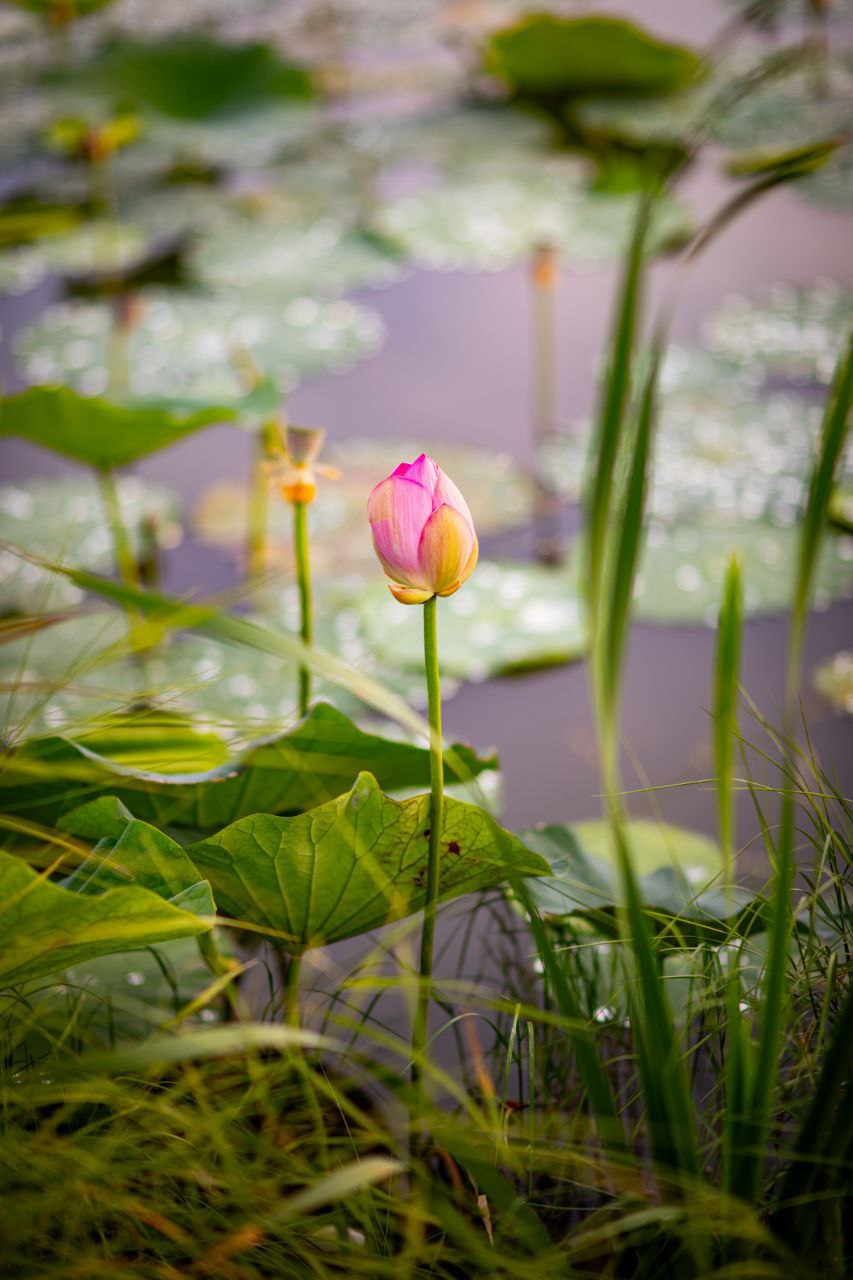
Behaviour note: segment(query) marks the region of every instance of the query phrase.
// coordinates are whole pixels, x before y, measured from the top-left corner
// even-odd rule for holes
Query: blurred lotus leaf
[[[56,273],[70,278],[105,279],[111,282],[138,269],[156,249],[151,236],[141,227],[127,223],[92,220],[64,233],[43,236],[36,245],[8,249],[0,253],[0,292],[19,293],[36,284],[49,273]]]
[[[271,379],[283,390],[291,390],[302,378],[324,372],[344,372],[380,348],[384,326],[376,313],[345,300],[321,302],[309,297],[292,298],[281,305],[262,299],[245,300],[239,295],[179,294],[173,290],[151,287],[138,292],[139,317],[126,334],[121,354],[126,386],[122,398],[138,402],[157,400],[165,387],[183,402],[231,407],[226,417],[235,418],[253,407],[246,386],[260,375]],[[110,305],[94,300],[55,303],[15,338],[18,359],[29,380],[38,383],[66,382],[82,395],[107,395],[116,341],[114,315]],[[272,410],[259,406],[262,415]]]
[[[703,365],[685,352],[677,351],[675,356],[686,357],[684,365],[674,359],[663,381],[647,511],[656,523],[689,523],[759,519],[788,525],[798,517],[804,495],[804,484],[819,436],[821,410],[798,396],[781,393],[759,397],[720,361],[708,364],[708,382],[704,382]],[[589,424],[578,424],[573,431],[557,434],[540,447],[538,467],[543,480],[565,497],[576,500],[581,494],[590,448]],[[853,478],[853,450],[846,451],[840,475]]]
[[[715,842],[698,833],[646,819],[628,821],[625,833],[643,901],[650,907],[696,919],[717,918],[716,911],[722,906],[720,889],[708,891],[723,871],[722,853]],[[568,825],[551,825],[525,830],[520,837],[527,846],[547,859],[554,876],[532,882],[528,890],[541,913],[554,917],[568,916],[578,911],[602,912],[622,904],[612,831],[608,822],[595,820]],[[722,915],[733,914],[731,900]]]
[[[440,603],[440,622],[442,671],[460,679],[478,682],[495,675],[505,675],[579,660],[586,650],[587,638],[582,598],[564,574],[526,563],[500,563],[481,560],[465,588]],[[422,663],[422,638],[411,610],[401,609],[381,581],[368,586],[354,604],[363,641],[386,665],[417,669]]]
[[[577,269],[619,259],[629,241],[636,213],[635,198],[590,190],[587,168],[577,160],[553,157],[537,161],[519,161],[510,172],[498,173],[488,165],[472,168],[436,189],[401,197],[383,207],[376,215],[378,227],[399,243],[419,265],[435,269],[499,270],[530,253],[544,241],[558,248],[567,266]],[[686,206],[670,198],[658,203],[649,240],[651,250],[659,252],[683,244],[693,229],[693,219]]]
[[[364,732],[327,703],[317,703],[305,720],[286,732],[254,744],[238,756],[231,755],[220,737],[172,713],[147,710],[111,717],[70,737],[58,736],[28,740],[8,758],[0,780],[8,810],[37,821],[50,822],[82,805],[112,794],[137,815],[163,825],[210,830],[253,813],[296,813],[324,804],[352,784],[358,772],[366,769],[380,778],[384,790],[426,786],[429,781],[429,753],[425,748]],[[448,753],[448,780],[465,782],[497,766],[494,757],[478,757],[469,746],[456,745]]]
[[[365,496],[381,476],[389,473],[400,458],[415,457],[424,450],[436,458],[465,494],[480,536],[497,533],[522,525],[530,514],[531,483],[511,455],[440,441],[427,444],[396,440],[353,439],[328,443],[323,457],[341,472],[337,480],[321,483],[311,512],[312,559],[317,575],[346,572],[375,574],[375,556],[365,515]],[[248,531],[248,498],[245,487],[222,482],[206,490],[194,512],[194,529],[203,540],[244,550]],[[275,502],[270,505],[267,548],[270,569],[292,565],[292,517],[285,503]]]
[[[634,613],[638,620],[690,625],[703,622],[715,627],[726,566],[732,552],[739,554],[742,567],[745,613],[753,617],[789,609],[800,533],[797,524],[777,525],[765,520],[730,520],[707,525],[681,524],[653,526],[648,535],[635,588]],[[821,610],[853,593],[853,539],[846,535],[825,538],[819,554],[815,578],[814,608]]]
[[[88,91],[97,90],[119,101],[130,102],[163,115],[185,120],[204,120],[240,112],[275,99],[309,99],[313,93],[310,74],[300,66],[282,60],[270,46],[260,43],[241,45],[221,42],[201,35],[188,35],[150,42],[127,40],[112,43],[77,73]]]
[[[853,715],[853,651],[845,650],[836,654],[817,668],[813,676],[815,688],[834,710],[842,714]]]
[[[20,546],[48,560],[62,560],[96,569],[108,569],[113,561],[115,547],[95,478],[85,474],[78,477],[54,477],[20,482],[0,488],[0,540]],[[168,490],[125,474],[117,479],[118,496],[133,552],[139,559],[151,538],[162,551],[174,548],[181,539],[180,511],[177,498]],[[6,551],[0,555],[0,591],[4,613],[35,614],[81,602],[82,592],[72,583]]]
[[[300,226],[261,223],[247,219],[236,220],[200,238],[192,258],[192,268],[197,279],[212,290],[223,289],[270,297],[278,301],[298,295],[333,297],[354,288],[386,286],[400,279],[405,267],[388,241],[356,231],[348,231],[329,217]]]
[[[734,296],[727,297],[706,321],[704,337],[711,350],[751,372],[793,383],[829,383],[847,332],[853,323],[853,289],[828,279],[818,279],[809,284],[781,284],[773,287],[764,298],[756,299]]]
[[[689,48],[659,41],[638,26],[618,18],[592,16],[573,18],[541,13],[529,15],[516,24],[495,33],[487,43],[486,66],[518,93],[533,97],[570,98],[620,94],[667,94],[679,90],[703,73],[703,60]]]
[[[197,408],[171,401],[161,405],[139,402],[134,405],[115,404],[103,399],[84,396],[64,386],[36,386],[0,401],[0,436],[16,435],[42,447],[98,469],[121,467],[177,442],[211,423],[234,419],[238,411],[234,402]]]

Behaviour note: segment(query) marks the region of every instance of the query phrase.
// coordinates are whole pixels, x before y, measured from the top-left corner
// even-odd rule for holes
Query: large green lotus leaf
[[[200,238],[191,261],[194,274],[202,284],[213,290],[237,290],[257,296],[270,295],[275,303],[294,296],[333,297],[355,288],[388,286],[403,275],[403,264],[387,242],[343,227],[329,217],[304,226],[267,224],[243,218]]]
[[[706,321],[704,337],[710,349],[750,371],[796,383],[829,383],[846,336],[853,322],[853,290],[829,279],[819,279],[807,285],[777,284],[764,298],[752,299],[736,296],[726,299]]]
[[[584,654],[587,641],[583,602],[566,575],[531,564],[481,561],[470,579],[457,594],[439,601],[439,627],[442,671],[463,680],[482,681],[494,675],[507,674],[574,661]],[[355,605],[364,642],[389,666],[416,668],[423,660],[420,620],[414,610],[399,607],[381,580],[365,588]]]
[[[733,914],[741,899],[726,898],[715,884],[723,869],[722,853],[715,842],[698,833],[648,820],[628,821],[626,835],[642,899],[649,906],[665,913],[703,920],[721,920]],[[554,876],[531,882],[530,892],[538,908],[547,916],[562,917],[579,911],[600,912],[623,904],[611,829],[608,823],[594,820],[570,825],[552,825],[527,830],[520,835],[526,846],[541,854],[550,866]]]
[[[845,650],[836,654],[817,668],[812,679],[816,688],[837,713],[853,715],[853,651]]]
[[[154,943],[198,935],[209,930],[212,922],[137,886],[113,888],[99,895],[78,894],[50,881],[30,869],[20,858],[0,851],[0,982],[7,986],[57,971],[100,955],[143,948]]]
[[[0,435],[15,435],[77,461],[101,469],[124,466],[181,440],[204,427],[236,416],[233,405],[215,405],[179,413],[168,407],[127,406],[80,394],[66,386],[36,386],[0,401]]]
[[[216,41],[200,35],[187,35],[154,42],[121,41],[113,43],[76,74],[86,91],[98,90],[111,98],[129,102],[178,119],[201,120],[238,113],[264,102],[285,99],[306,99],[312,96],[311,78],[302,68],[282,60],[271,47],[259,43],[241,45]]]
[[[550,14],[531,14],[516,24],[494,34],[487,45],[486,66],[518,92],[529,96],[570,97],[622,94],[666,94],[678,90],[700,75],[704,67],[700,56],[688,48],[659,41],[638,26],[618,18],[602,17],[565,18]]]
[[[127,397],[143,401],[161,396],[165,386],[172,396],[206,405],[231,406],[235,413],[250,400],[245,391],[247,360],[284,390],[291,390],[302,378],[327,372],[344,372],[379,349],[383,336],[383,324],[376,313],[345,300],[319,301],[308,297],[292,298],[280,305],[253,298],[250,302],[236,294],[209,296],[151,287],[140,292],[141,315],[126,341]],[[78,300],[56,303],[17,335],[15,347],[23,372],[36,383],[65,382],[84,395],[106,394],[114,339],[112,309],[103,302]]]
[[[378,776],[385,790],[426,785],[429,781],[429,753],[425,748],[363,732],[338,710],[321,702],[293,730],[255,746],[219,767],[200,772],[175,772],[182,755],[173,756],[170,772],[135,769],[121,762],[121,732],[115,719],[104,729],[74,739],[58,736],[29,741],[9,757],[0,776],[0,791],[7,809],[40,821],[54,822],[60,814],[107,793],[121,799],[135,815],[161,824],[209,830],[257,812],[286,813],[311,809],[340,794],[365,769]],[[497,766],[495,759],[478,757],[469,746],[453,746],[448,761],[448,780],[463,782]],[[162,754],[174,750],[168,723],[160,724]],[[182,736],[186,751],[198,751],[197,742]],[[102,743],[116,754],[108,756],[99,750]]]
[[[286,937],[282,945],[296,952],[358,935],[414,913],[424,907],[429,824],[430,796],[424,795],[399,803],[385,796],[370,773],[360,774],[352,790],[304,815],[288,819],[259,813],[232,824],[214,836],[189,847],[188,854],[211,883],[221,911]],[[441,898],[446,899],[495,886],[514,876],[548,874],[547,864],[475,806],[448,798],[442,835]]]
[[[765,520],[735,520],[709,524],[684,524],[652,526],[649,532],[635,588],[634,613],[639,620],[655,622],[716,625],[725,571],[732,551],[741,558],[745,611],[749,617],[784,611],[790,604],[800,533],[797,525],[775,525]],[[815,608],[824,610],[831,602],[853,595],[853,539],[846,535],[825,538],[819,556],[815,582]]]
[[[181,846],[158,828],[140,821],[114,796],[104,796],[79,807],[64,815],[57,824],[58,829],[92,844],[92,853],[67,879],[66,886],[80,893],[100,892],[113,886],[134,883],[168,900],[180,897],[182,908],[211,919],[215,914],[215,906],[209,884],[199,880],[196,868]]]
[[[15,544],[49,560],[63,560],[107,571],[114,563],[114,546],[97,483],[90,474],[23,481],[0,488],[0,541]],[[165,489],[127,474],[116,480],[122,514],[135,555],[150,551],[152,544],[163,551],[175,547],[181,539],[180,515],[176,497]],[[0,595],[3,613],[37,614],[80,603],[84,593],[65,579],[9,553],[0,553]],[[10,669],[8,655],[0,655],[4,679]],[[23,660],[30,654],[20,651]]]
[[[498,270],[529,254],[544,241],[554,245],[567,265],[578,269],[620,259],[629,243],[636,217],[636,197],[600,193],[590,189],[584,167],[562,156],[516,163],[509,172],[498,173],[487,164],[450,178],[445,185],[391,201],[376,214],[380,229],[399,243],[418,264],[433,269]],[[659,251],[684,242],[692,230],[692,218],[685,206],[671,199],[662,201],[655,211],[649,242],[651,251]]]

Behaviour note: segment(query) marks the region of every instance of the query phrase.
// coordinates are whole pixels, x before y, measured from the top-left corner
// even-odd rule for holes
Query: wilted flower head
[[[315,465],[319,456],[326,434],[322,429],[297,427],[288,425],[285,434],[285,459],[281,482],[281,494],[291,503],[310,503],[316,495]]]
[[[368,515],[376,553],[388,578],[388,585],[397,600],[406,604],[424,603],[434,595],[450,596],[467,580],[477,563],[478,543],[469,508],[459,489],[430,457],[422,453],[412,464],[402,463],[372,490],[368,504]]]

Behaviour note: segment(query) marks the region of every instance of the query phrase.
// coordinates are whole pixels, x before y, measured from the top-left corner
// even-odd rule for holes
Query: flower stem
[[[427,1037],[428,1018],[433,961],[435,925],[440,883],[440,853],[443,825],[444,795],[440,681],[437,642],[437,597],[433,597],[423,605],[424,639],[424,658],[428,697],[428,708],[430,731],[430,766],[431,788],[430,818],[426,891],[420,953],[420,980],[412,1034],[412,1080],[416,1085],[422,1076],[424,1051]]]
[[[301,622],[300,635],[304,644],[311,645],[313,636],[312,595],[307,526],[307,503],[294,502],[293,507],[294,542],[300,601]],[[300,716],[304,717],[308,713],[311,693],[311,674],[307,667],[301,665],[299,673],[299,700]]]

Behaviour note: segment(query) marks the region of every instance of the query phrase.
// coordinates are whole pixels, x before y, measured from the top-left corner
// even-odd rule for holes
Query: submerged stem
[[[303,644],[311,645],[313,635],[312,594],[307,525],[307,504],[303,502],[293,502],[293,515],[294,542],[300,601],[301,624],[300,633]],[[308,668],[302,665],[299,672],[299,708],[301,718],[308,714],[311,694],[311,674]]]
[[[426,895],[422,928],[419,971],[420,979],[412,1035],[413,1064],[412,1079],[416,1084],[422,1076],[424,1050],[426,1045],[434,946],[435,925],[440,883],[440,844],[443,826],[444,795],[440,681],[437,642],[437,597],[433,596],[423,606],[424,642],[424,658],[428,698],[428,711],[430,730],[430,765],[431,793]]]

